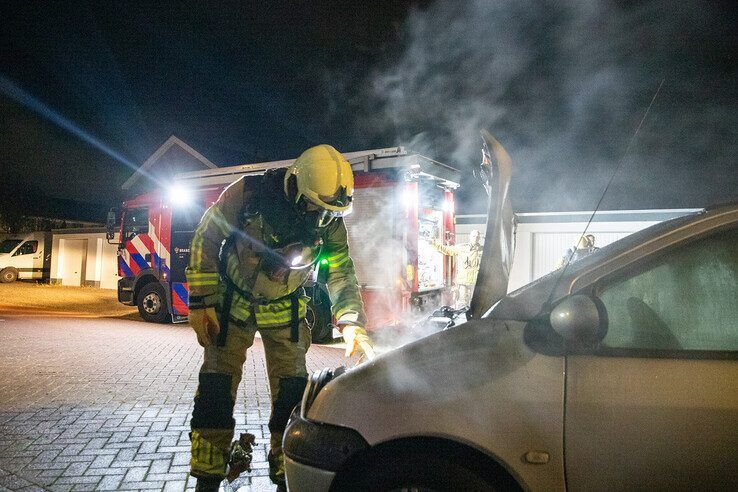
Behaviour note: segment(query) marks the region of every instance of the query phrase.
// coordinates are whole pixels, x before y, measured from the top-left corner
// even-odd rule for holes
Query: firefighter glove
[[[215,342],[220,331],[220,327],[216,311],[214,307],[208,307],[200,309],[190,309],[189,314],[189,322],[197,335],[198,343],[203,347],[209,346]]]
[[[348,325],[343,328],[342,333],[346,346],[346,350],[345,357],[352,357],[358,349],[369,360],[374,359],[375,353],[371,341],[365,329],[356,325]]]

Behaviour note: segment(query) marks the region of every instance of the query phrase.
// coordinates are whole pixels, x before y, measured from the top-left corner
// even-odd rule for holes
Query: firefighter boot
[[[196,483],[195,492],[218,492],[220,486],[221,480],[217,479],[203,478],[198,478]]]
[[[306,386],[307,380],[305,377],[289,377],[279,379],[279,388],[277,397],[273,404],[269,427],[271,435],[270,442],[271,448],[269,452],[268,459],[270,471],[270,479],[278,486],[278,490],[285,487],[284,455],[282,451],[282,440],[286,425],[292,410],[299,402]]]
[[[307,380],[305,377],[289,377],[287,378],[280,378],[277,397],[273,404],[269,427],[271,435],[270,443],[271,447],[268,455],[268,459],[270,471],[270,479],[278,486],[278,490],[285,487],[284,455],[282,451],[282,439],[291,411],[299,402],[306,386]]]
[[[290,327],[261,331],[265,352],[266,362],[272,401],[272,410],[268,426],[270,433],[270,451],[268,457],[270,468],[270,477],[274,483],[283,488],[285,482],[284,469],[284,457],[282,451],[282,439],[291,413],[294,407],[299,404],[307,383],[307,372],[305,366],[305,355],[310,344],[310,329],[303,321],[300,325],[299,337],[297,342],[292,340]]]

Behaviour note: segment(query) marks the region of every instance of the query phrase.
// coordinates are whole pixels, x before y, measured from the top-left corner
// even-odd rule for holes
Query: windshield
[[[0,244],[0,253],[10,253],[16,246],[22,242],[21,240],[11,239],[3,241]]]

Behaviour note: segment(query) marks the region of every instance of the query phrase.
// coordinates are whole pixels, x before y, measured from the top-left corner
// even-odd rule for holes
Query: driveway
[[[124,319],[14,316],[0,315],[0,490],[183,490],[195,487],[193,480],[188,478],[189,442],[189,421],[202,351],[188,325],[156,325]],[[268,418],[270,405],[262,343],[257,337],[246,362],[235,413],[237,432],[251,432],[257,436],[252,473],[233,484],[237,490],[273,490],[267,475]],[[308,371],[345,364],[341,348],[313,346],[308,355]]]

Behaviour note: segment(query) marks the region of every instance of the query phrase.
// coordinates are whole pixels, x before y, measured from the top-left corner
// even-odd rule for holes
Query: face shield
[[[328,226],[334,219],[347,216],[352,210],[352,197],[348,195],[345,188],[341,188],[337,196],[328,197],[318,196],[320,203],[316,203],[306,197],[302,196],[300,207],[303,210],[302,214],[305,224],[310,227],[321,228]]]

